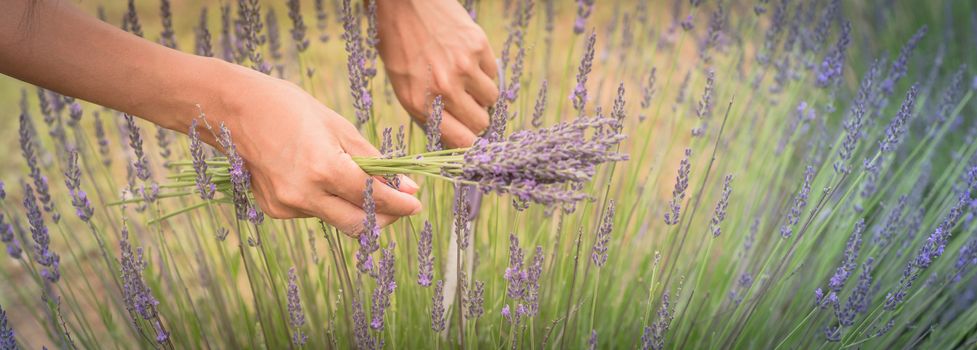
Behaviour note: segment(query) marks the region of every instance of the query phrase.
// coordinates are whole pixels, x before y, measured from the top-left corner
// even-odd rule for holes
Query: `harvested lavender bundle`
[[[506,139],[495,141],[484,138],[477,140],[472,147],[431,151],[424,153],[394,157],[353,157],[354,161],[369,175],[386,176],[397,174],[414,174],[436,178],[456,183],[473,185],[485,193],[512,194],[514,206],[518,209],[526,209],[531,202],[548,206],[570,205],[587,198],[587,194],[580,192],[595,175],[599,164],[628,160],[628,155],[617,151],[625,136],[619,132],[621,119],[583,116],[572,121],[559,123],[547,128],[517,131]],[[198,173],[194,166],[200,161],[171,161],[170,166],[176,168],[176,173],[169,176],[174,182],[163,187],[169,188],[183,188],[189,192],[168,193],[166,197],[196,194]],[[224,156],[206,161],[206,171],[218,191],[232,197],[231,164]]]

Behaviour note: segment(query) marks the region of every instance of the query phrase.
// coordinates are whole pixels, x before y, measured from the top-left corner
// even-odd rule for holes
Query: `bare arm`
[[[148,41],[101,22],[64,1],[50,0],[0,0],[0,73],[71,96],[80,98],[140,117],[167,128],[186,133],[201,106],[211,122],[224,122],[232,133],[238,149],[252,174],[254,195],[264,212],[275,218],[318,217],[350,234],[358,233],[365,214],[363,210],[363,191],[367,177],[352,160],[350,156],[374,156],[380,154],[346,119],[321,104],[294,84],[222,61],[185,54]],[[399,192],[386,186],[374,186],[379,221],[383,226],[401,217],[419,212],[422,204],[412,195],[418,186],[407,178]],[[214,145],[214,138],[204,131],[204,141]]]

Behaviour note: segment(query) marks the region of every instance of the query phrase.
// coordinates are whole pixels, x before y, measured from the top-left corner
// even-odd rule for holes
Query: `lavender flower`
[[[6,223],[4,214],[0,212],[0,242],[3,242],[10,257],[14,259],[21,259],[22,249],[20,243],[14,233],[13,227],[13,223]]]
[[[712,97],[714,88],[715,74],[714,70],[710,68],[706,72],[706,82],[701,100],[699,101],[697,110],[696,111],[698,119],[706,119],[711,116],[713,105]]]
[[[588,349],[593,350],[597,349],[598,342],[598,338],[596,330],[592,330],[588,341]]]
[[[393,293],[396,287],[395,277],[394,252],[395,245],[392,243],[387,248],[383,249],[376,280],[377,285],[373,293],[371,313],[372,319],[370,325],[372,329],[379,331],[383,331],[383,319],[385,311],[390,305],[390,297]]]
[[[810,193],[811,183],[815,174],[815,167],[808,165],[805,171],[804,178],[800,191],[796,195],[787,217],[787,222],[781,227],[780,232],[784,238],[790,238],[793,233],[793,228],[799,221],[802,213],[808,202],[808,197]]]
[[[584,31],[587,18],[591,15],[594,6],[595,0],[577,0],[577,14],[573,29],[574,34],[582,34]]]
[[[906,75],[908,71],[908,61],[910,56],[923,36],[927,33],[928,27],[924,25],[919,29],[917,31],[901,49],[897,59],[893,61],[888,75],[885,80],[881,83],[881,89],[884,94],[889,95],[894,91],[895,85],[898,81],[900,79]]]
[[[425,125],[425,130],[427,137],[427,152],[440,151],[443,147],[441,141],[441,124],[443,116],[444,105],[441,94],[434,97],[432,105],[432,111]]]
[[[515,198],[516,203],[534,202],[546,205],[571,204],[587,197],[577,192],[579,188],[569,187],[565,184],[583,184],[593,177],[599,164],[627,159],[626,155],[614,152],[614,147],[623,139],[623,135],[605,135],[588,139],[586,133],[587,129],[613,125],[614,120],[603,118],[586,118],[582,117],[569,122],[561,122],[549,128],[534,130],[524,130],[516,132],[503,141],[492,141],[480,139],[464,153],[459,179],[476,183],[483,192],[511,193]]]
[[[615,200],[610,200],[606,208],[600,225],[597,231],[595,243],[593,247],[592,258],[592,262],[599,268],[605,265],[608,257],[607,251],[611,233],[613,229],[615,210]]]
[[[354,298],[353,303],[353,319],[354,325],[353,325],[355,344],[355,348],[360,349],[376,349],[377,345],[374,339],[369,332],[369,327],[365,313],[362,304],[358,298]]]
[[[655,88],[657,69],[656,67],[652,67],[647,79],[644,82],[641,87],[642,95],[640,106],[642,111],[646,110],[650,108],[650,104],[655,92]],[[644,121],[647,117],[642,113],[639,117],[639,121]]]
[[[614,134],[621,134],[623,129],[626,116],[626,110],[625,89],[624,84],[622,81],[617,88],[617,94],[613,102],[613,105],[611,113],[611,118],[616,121],[616,124],[611,125],[611,128],[614,132]]]
[[[459,249],[466,250],[470,242],[470,238],[472,231],[470,218],[473,216],[473,210],[469,198],[474,195],[472,186],[456,185],[453,204],[453,219],[454,232],[457,236],[458,245]]]
[[[826,87],[832,85],[842,76],[845,63],[847,48],[850,42],[851,26],[850,22],[846,21],[842,26],[842,31],[835,46],[824,58],[818,70],[817,74],[816,85],[819,87]]]
[[[83,115],[83,110],[80,104],[76,101],[72,101],[69,106],[69,118],[67,123],[69,127],[76,128],[80,125],[80,122]]]
[[[258,0],[238,0],[239,8],[241,12],[242,20],[242,30],[244,47],[244,51],[251,63],[251,68],[266,74],[270,73],[271,68],[264,60],[260,47],[266,39],[262,33],[264,25],[261,16],[261,10]]]
[[[432,235],[432,226],[429,221],[425,221],[424,226],[420,234],[418,246],[418,264],[419,268],[418,275],[418,284],[424,287],[427,287],[431,285],[433,279],[434,269],[434,257],[432,253],[433,248]]]
[[[505,271],[504,276],[507,282],[507,297],[513,300],[520,300],[525,296],[526,282],[528,278],[528,274],[523,269],[524,254],[519,244],[518,237],[514,234],[510,234],[509,260],[509,264]]]
[[[6,197],[5,183],[1,180],[0,181],[0,200],[4,200]]]
[[[504,139],[508,122],[510,118],[508,100],[500,97],[495,103],[490,118],[488,127],[484,135],[483,139],[492,142],[497,142]]]
[[[8,323],[7,315],[5,310],[0,305],[0,349],[9,350],[15,350],[19,349],[15,336],[14,330]]]
[[[588,98],[588,94],[586,86],[588,76],[591,71],[594,58],[594,54],[596,39],[596,33],[592,31],[588,37],[585,45],[584,54],[581,61],[576,78],[577,83],[570,97],[574,108],[578,111],[578,115],[582,115]]]
[[[173,28],[172,17],[172,13],[170,7],[170,0],[161,0],[160,5],[160,15],[162,22],[162,30],[160,40],[160,44],[161,44],[172,49],[177,49],[177,44]]]
[[[865,228],[865,219],[860,219],[855,225],[854,229],[846,245],[843,258],[840,265],[833,276],[829,279],[828,288],[833,291],[840,293],[850,275],[855,269],[858,256],[862,241],[862,234]]]
[[[143,37],[143,33],[135,7],[134,0],[128,0],[127,11],[124,16],[122,26],[123,30],[127,31],[140,37]]]
[[[291,267],[288,271],[287,301],[289,316],[289,324],[292,329],[292,343],[297,346],[305,345],[308,339],[307,335],[302,330],[306,322],[305,315],[302,307],[298,288],[296,271],[295,267]]]
[[[121,234],[122,238],[120,242],[121,258],[121,267],[122,291],[125,304],[134,324],[136,324],[136,318],[140,316],[143,320],[150,321],[154,321],[157,317],[156,307],[159,305],[159,301],[153,296],[151,291],[146,284],[143,277],[143,272],[146,266],[143,256],[143,248],[136,248],[135,251],[129,241],[128,228],[124,224]]]
[[[480,281],[474,281],[473,286],[468,292],[466,298],[467,299],[465,303],[468,307],[465,317],[466,319],[475,320],[484,314],[484,306],[483,308],[484,300],[484,282]]]
[[[676,112],[679,106],[680,106],[684,103],[686,95],[691,78],[691,71],[686,73],[686,74],[682,82],[679,86],[676,96],[676,98],[672,108],[673,112]]]
[[[377,222],[376,213],[376,205],[373,198],[373,178],[371,177],[366,180],[366,186],[364,192],[364,202],[363,209],[366,214],[363,223],[363,230],[358,236],[359,248],[356,254],[358,270],[362,273],[374,273],[373,260],[371,254],[379,249],[379,241],[380,227]]]
[[[303,19],[299,0],[288,0],[287,3],[288,11],[288,15],[292,23],[292,27],[290,30],[291,36],[299,53],[304,52],[308,47],[310,43],[306,36],[307,29]],[[321,7],[321,0],[317,0],[316,3],[316,8],[318,12]]]
[[[25,183],[23,185],[25,193],[24,201],[24,205],[30,227],[31,235],[34,241],[34,258],[36,263],[43,266],[40,275],[52,283],[56,283],[60,278],[60,256],[50,249],[50,235],[32,188],[29,184]]]
[[[196,181],[196,186],[200,197],[204,200],[212,200],[216,191],[216,185],[212,182],[210,173],[208,175],[208,167],[199,133],[197,130],[197,119],[193,119],[189,130],[190,144],[190,153],[193,160],[193,167],[197,174]]]
[[[914,108],[918,91],[918,84],[914,84],[909,90],[903,103],[897,114],[886,128],[886,134],[880,141],[880,152],[890,152],[894,150],[901,141],[907,131],[909,119],[912,115]]]
[[[547,80],[544,79],[542,82],[538,92],[537,98],[535,103],[534,110],[531,121],[531,125],[535,128],[539,128],[542,127],[543,121],[543,114],[546,104],[548,84]]]
[[[280,60],[282,57],[281,47],[282,47],[280,31],[279,28],[277,15],[273,8],[269,8],[265,15],[265,24],[268,30],[268,50],[273,60]],[[283,66],[279,65],[278,68],[283,70]]]
[[[669,293],[666,291],[662,297],[662,302],[657,314],[657,320],[650,326],[645,328],[642,338],[642,349],[650,349],[659,350],[664,349],[665,343],[665,336],[673,318],[671,306]]]
[[[851,170],[847,164],[853,155],[857,145],[858,140],[862,137],[862,127],[867,106],[866,105],[871,97],[876,83],[880,76],[881,68],[884,62],[879,60],[875,60],[868,71],[864,76],[862,80],[856,97],[848,114],[848,117],[844,123],[845,131],[845,137],[838,152],[839,158],[834,164],[835,171],[839,173],[846,173]]]
[[[143,181],[148,181],[152,175],[149,166],[149,162],[144,152],[143,145],[143,140],[140,133],[140,129],[136,123],[132,115],[124,114],[124,118],[126,122],[128,132],[129,144],[133,150],[136,157],[132,164],[136,170],[136,176]]]
[[[80,182],[81,170],[78,161],[78,152],[75,150],[70,150],[67,161],[67,167],[65,171],[65,184],[68,189],[72,199],[72,205],[75,207],[77,216],[84,222],[88,222],[94,214],[94,210],[85,192],[80,189]]]
[[[195,29],[195,35],[194,52],[198,55],[208,57],[214,57],[213,47],[211,41],[212,39],[211,34],[208,28],[208,11],[205,5],[201,10],[197,27]]]
[[[221,35],[220,39],[221,51],[221,58],[228,62],[236,62],[237,59],[234,48],[234,40],[231,28],[232,27],[231,12],[231,4],[225,4],[221,6]]]
[[[669,212],[666,212],[664,217],[666,225],[675,225],[679,223],[681,211],[681,206],[687,190],[690,170],[690,158],[692,154],[692,150],[689,148],[685,148],[685,156],[680,163],[676,180],[675,186],[672,193],[672,199],[669,204]]]
[[[35,151],[37,145],[36,134],[36,130],[27,113],[22,113],[20,117],[19,137],[22,154],[28,166],[30,176],[33,181],[34,187],[37,191],[37,195],[45,211],[51,213],[52,221],[57,224],[61,216],[56,212],[51,196],[47,178],[41,174],[40,169]]]
[[[445,311],[443,303],[443,295],[444,283],[442,280],[438,280],[435,286],[434,293],[432,300],[433,305],[431,313],[432,323],[432,330],[436,333],[442,332],[446,328]]]
[[[259,225],[263,220],[263,215],[260,211],[251,201],[247,194],[251,186],[251,179],[250,174],[245,165],[245,161],[238,152],[232,138],[230,130],[222,123],[220,126],[220,133],[218,138],[218,142],[225,152],[230,164],[229,172],[231,185],[233,203],[234,203],[236,216],[238,220],[249,220],[252,224]]]
[[[959,100],[965,88],[964,83],[964,75],[966,71],[966,65],[962,64],[954,74],[941,96],[940,102],[931,120],[937,123],[943,123],[950,117],[950,113]]]
[[[372,98],[367,83],[369,75],[365,66],[369,55],[364,47],[364,40],[361,33],[359,19],[354,15],[350,0],[342,0],[343,16],[342,16],[344,31],[343,38],[345,42],[345,48],[347,55],[347,67],[349,78],[350,91],[356,115],[356,123],[359,128],[369,120],[372,106]]]
[[[329,36],[327,33],[327,28],[328,24],[327,19],[328,17],[325,11],[324,0],[315,0],[314,4],[316,16],[316,26],[320,34],[319,41],[323,43],[328,42]]]
[[[530,264],[525,272],[526,278],[526,291],[523,300],[527,305],[527,309],[524,314],[531,317],[537,315],[539,311],[539,302],[540,278],[542,274],[543,262],[545,255],[541,246],[537,246]]]
[[[733,174],[729,174],[724,177],[722,195],[721,193],[720,199],[717,203],[715,209],[714,214],[710,222],[710,228],[714,236],[717,237],[721,234],[721,229],[720,225],[725,218],[728,205],[729,197],[731,193],[731,182],[733,178]]]

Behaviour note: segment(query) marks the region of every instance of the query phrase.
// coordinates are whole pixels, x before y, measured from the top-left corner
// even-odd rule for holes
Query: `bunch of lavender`
[[[394,157],[353,157],[354,161],[369,175],[386,176],[397,174],[415,174],[444,180],[459,184],[473,185],[484,193],[512,194],[516,208],[523,209],[531,202],[549,206],[570,205],[587,198],[587,194],[580,192],[583,184],[593,179],[600,164],[628,160],[628,155],[617,152],[617,146],[625,137],[620,131],[620,119],[598,117],[581,117],[569,122],[562,122],[548,128],[518,131],[506,138],[493,141],[486,138],[480,139],[470,148],[428,151],[424,153]],[[233,197],[235,203],[240,203],[238,214],[240,219],[252,219],[252,215],[261,215],[253,205],[249,203],[246,191],[250,186],[243,159],[237,156],[228,134],[222,136],[221,144],[230,156],[206,161],[207,168],[196,172],[189,167],[203,168],[203,163],[196,161],[170,162],[178,171],[169,177],[177,181],[172,187],[199,188],[198,182],[208,176],[217,190]],[[188,195],[195,192],[182,192],[170,195]],[[201,187],[209,191],[210,183]]]

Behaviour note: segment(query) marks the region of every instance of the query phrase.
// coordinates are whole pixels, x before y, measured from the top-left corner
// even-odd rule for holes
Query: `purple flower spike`
[[[731,182],[733,178],[732,174],[724,176],[723,189],[720,199],[717,203],[713,217],[710,223],[710,228],[715,238],[718,237],[721,233],[720,225],[725,218],[728,205],[729,197],[731,193]]]
[[[216,191],[216,187],[211,179],[211,175],[207,173],[208,167],[203,147],[197,127],[197,119],[192,119],[191,126],[189,131],[190,143],[190,152],[193,162],[194,169],[197,175],[196,180],[196,184],[199,195],[203,200],[212,200]]]
[[[610,200],[606,209],[600,225],[597,231],[596,239],[592,254],[592,262],[599,268],[605,265],[608,257],[607,251],[611,233],[613,229],[615,210],[615,200]]]
[[[583,114],[586,104],[588,96],[588,92],[586,86],[588,76],[591,71],[594,58],[595,45],[596,41],[596,33],[592,31],[588,37],[585,46],[584,53],[576,77],[576,85],[570,97],[573,104],[574,109],[577,110],[579,115]]]
[[[22,255],[22,248],[13,231],[13,223],[5,223],[6,216],[2,213],[0,213],[0,242],[3,242],[6,247],[7,253],[14,259],[20,259]]]
[[[299,346],[306,344],[308,338],[302,329],[306,324],[305,315],[301,303],[298,287],[296,271],[295,267],[288,269],[288,278],[287,295],[289,318],[289,324],[292,329],[292,344]]]
[[[15,336],[14,330],[8,323],[7,315],[5,310],[0,305],[0,349],[5,349],[15,350],[19,349]]]
[[[422,286],[427,287],[431,285],[433,279],[434,269],[434,264],[432,232],[432,226],[429,221],[425,221],[424,226],[420,234],[418,246],[418,263],[419,267],[418,276],[418,284]]]
[[[433,305],[431,313],[432,323],[432,330],[436,333],[442,332],[446,328],[445,311],[443,303],[443,295],[444,283],[441,279],[436,282],[434,293],[432,300]]]
[[[60,278],[60,257],[50,249],[51,238],[32,188],[29,184],[24,183],[24,205],[30,227],[31,236],[34,241],[34,256],[37,263],[42,266],[41,275],[52,283],[56,283]]]
[[[591,15],[595,2],[595,0],[577,0],[577,15],[574,24],[573,30],[575,34],[582,34],[584,31],[587,18]]]
[[[534,111],[532,116],[531,123],[534,128],[538,128],[542,127],[543,123],[543,113],[546,106],[547,96],[548,82],[544,79],[541,84],[534,107]]]
[[[801,189],[796,195],[793,203],[787,217],[787,222],[782,226],[780,231],[782,236],[785,238],[790,238],[793,233],[793,226],[797,225],[804,210],[808,202],[808,198],[811,187],[811,183],[815,174],[815,170],[813,166],[807,166],[804,176],[804,180]]]
[[[366,180],[366,186],[364,192],[364,204],[363,209],[366,214],[363,223],[363,231],[359,233],[358,241],[360,245],[356,254],[358,270],[363,273],[369,273],[372,275],[376,273],[372,263],[371,254],[379,249],[379,241],[380,228],[377,222],[376,215],[376,205],[373,199],[373,178],[371,177]]]
[[[387,248],[383,249],[379,265],[379,269],[376,279],[376,287],[373,292],[371,315],[372,315],[371,328],[378,331],[382,331],[384,326],[384,322],[383,318],[386,310],[390,305],[390,297],[396,289],[394,258],[394,252],[395,246],[392,242]]]
[[[687,190],[690,170],[690,158],[692,154],[692,150],[686,147],[685,156],[680,163],[676,179],[676,183],[672,195],[672,199],[669,204],[669,212],[665,212],[665,221],[666,225],[675,225],[679,223],[681,211],[681,206]]]
[[[442,96],[439,95],[434,97],[431,113],[425,124],[425,130],[427,137],[427,152],[439,151],[443,148],[441,140],[441,125],[444,106],[442,99]]]

